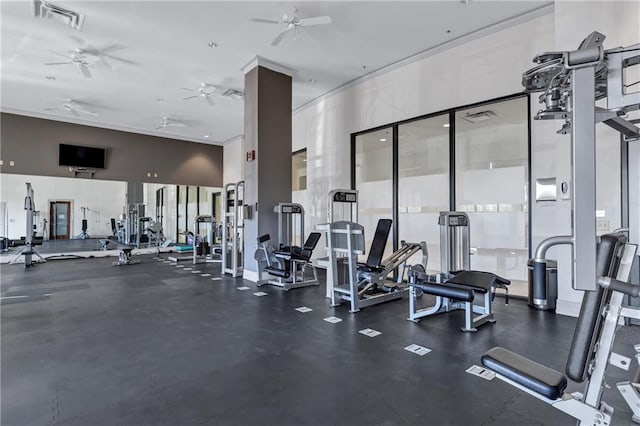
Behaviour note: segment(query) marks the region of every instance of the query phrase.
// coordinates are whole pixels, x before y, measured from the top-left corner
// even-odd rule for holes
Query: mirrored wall
[[[196,215],[214,215],[216,222],[220,222],[221,200],[221,188],[170,185],[151,183],[134,184],[122,182],[93,179],[71,178],[10,174],[1,174],[0,221],[0,237],[16,240],[26,235],[26,217],[24,207],[27,181],[32,185],[37,214],[34,221],[36,234],[46,240],[56,241],[58,248],[65,248],[63,241],[92,240],[82,244],[71,245],[72,249],[95,249],[98,245],[97,240],[111,237],[120,227],[126,228],[128,206],[131,202],[127,188],[140,187],[140,193],[134,201],[142,206],[139,211],[141,215],[160,225],[165,238],[177,243],[186,243],[185,232],[194,230],[194,223]]]

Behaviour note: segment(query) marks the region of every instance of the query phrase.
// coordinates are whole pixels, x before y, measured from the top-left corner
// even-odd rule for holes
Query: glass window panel
[[[306,190],[307,186],[307,153],[305,148],[304,150],[297,152],[292,155],[292,191]]]
[[[187,189],[187,229],[193,231],[194,231],[194,227],[195,219],[198,214],[198,187],[188,186]]]
[[[211,188],[199,187],[199,198],[198,211],[198,215],[212,215],[211,206],[211,199],[210,201],[211,193]]]
[[[356,188],[359,192],[358,206],[359,210],[359,221],[365,230],[365,246],[368,253],[377,224],[378,220],[382,218],[392,219],[393,193],[392,179],[393,175],[393,154],[392,127],[356,136],[355,143],[355,180]],[[393,237],[392,232],[388,239],[385,251],[385,257],[393,252]]]
[[[436,272],[440,272],[440,254],[438,218],[440,211],[449,210],[449,113],[400,125],[398,129],[398,167],[399,181],[398,186],[399,240],[416,243],[423,241],[427,243],[429,258],[427,269]],[[422,252],[418,252],[407,263],[411,265],[421,263]]]
[[[183,244],[186,243],[186,238],[185,234],[187,230],[187,217],[186,213],[187,199],[187,187],[183,185],[178,186],[177,209],[177,233],[178,241]]]
[[[456,112],[456,205],[458,210],[466,211],[470,218],[470,236],[472,249],[471,264],[472,269],[494,272],[514,281],[513,289],[520,294],[517,284],[526,285],[528,252],[528,219],[527,206],[528,164],[528,112],[526,96],[514,99],[488,104]]]

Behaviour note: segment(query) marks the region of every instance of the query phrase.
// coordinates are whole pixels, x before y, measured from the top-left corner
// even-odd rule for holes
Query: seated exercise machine
[[[597,290],[585,292],[566,366],[566,375],[500,347],[493,347],[482,356],[482,365],[496,373],[496,377],[572,416],[578,420],[580,425],[610,425],[613,408],[602,401],[602,395],[606,387],[605,378],[608,364],[615,364],[621,357],[611,353],[620,318],[640,318],[640,308],[623,305],[624,296],[639,297],[640,286],[627,284],[637,246],[626,243],[626,237],[622,234],[602,235],[598,250],[597,270],[600,277]],[[620,384],[625,400],[635,404],[630,406],[636,419],[640,419],[638,385],[636,377],[634,385],[629,382]],[[568,378],[578,383],[585,383],[585,393],[576,392],[571,394],[565,392]]]
[[[269,284],[279,286],[286,290],[314,285],[319,285],[315,268],[311,263],[311,256],[321,236],[321,233],[313,232],[309,236],[302,247],[294,246],[285,247],[283,250],[270,250],[266,243],[270,240],[269,233],[258,238],[258,250],[255,257],[258,262],[258,286]],[[263,272],[278,278],[265,280],[261,277]],[[311,266],[312,276],[308,277],[307,270],[307,266]]]
[[[319,284],[315,268],[311,263],[311,256],[321,236],[321,233],[311,233],[302,245],[302,239],[304,235],[304,207],[297,203],[280,203],[273,208],[278,218],[278,245],[276,249],[267,245],[271,235],[266,234],[257,239],[258,247],[254,256],[258,264],[258,286],[267,284],[279,286],[286,290]],[[261,277],[263,272],[277,278],[265,280]],[[307,267],[311,268],[312,276],[307,276]]]
[[[341,301],[348,301],[350,305],[350,312],[354,313],[365,307],[402,298],[409,288],[402,284],[407,260],[422,249],[423,254],[423,264],[427,264],[427,254],[426,243],[402,243],[402,247],[387,258],[382,259],[392,223],[390,219],[380,219],[375,232],[368,257],[366,262],[358,264],[357,257],[364,254],[364,230],[362,226],[352,222],[340,221],[324,225],[328,243],[327,249],[330,260],[327,283],[331,291],[332,306],[338,306]],[[394,272],[398,274],[396,280],[389,280],[388,276]],[[340,280],[340,275],[344,275],[344,282]],[[401,273],[396,271],[402,267]],[[344,269],[344,274],[339,273]]]
[[[26,212],[26,232],[24,240],[18,240],[18,244],[23,242],[23,246],[16,255],[10,262],[10,264],[16,263],[18,258],[24,255],[24,263],[26,269],[36,263],[42,262],[46,262],[45,258],[35,249],[35,246],[42,245],[42,238],[37,238],[35,234],[34,223],[35,208],[34,193],[33,189],[30,183],[26,183],[26,194],[24,202],[24,209]],[[37,261],[32,258],[34,254],[38,259]]]
[[[346,221],[354,223],[358,223],[358,191],[349,189],[337,189],[329,192],[327,200],[327,224],[316,224],[316,230],[327,233],[328,229],[328,224],[338,221]],[[316,258],[314,261],[314,266],[328,270],[330,261],[329,256]],[[330,281],[332,280],[331,274],[327,273],[326,298],[332,299],[332,290],[333,286]]]
[[[503,289],[506,293],[504,302],[508,303],[508,286],[510,281],[492,273],[470,270],[469,219],[466,213],[460,212],[441,212],[439,216],[441,261],[442,273],[432,275],[428,274],[422,265],[415,265],[410,268],[409,275],[409,316],[408,320],[416,322],[425,317],[457,310],[465,310],[465,322],[461,330],[467,332],[474,332],[483,324],[495,322],[492,305],[497,289]],[[424,308],[418,308],[418,298],[423,293],[435,296],[435,303],[431,306]],[[481,296],[482,304],[475,303],[476,296]]]
[[[200,263],[204,263],[221,262],[219,250],[217,254],[215,251],[216,246],[212,243],[215,241],[214,231],[215,219],[212,215],[200,215],[196,217],[194,224],[194,229],[195,235],[192,239],[193,247],[192,260],[194,265]],[[202,236],[203,232],[202,228],[207,228]]]
[[[626,113],[640,108],[640,92],[627,91],[634,83],[625,81],[635,74],[626,69],[640,64],[640,45],[603,50],[604,35],[593,31],[580,45],[576,51],[544,53],[535,57],[536,66],[523,74],[523,84],[527,92],[545,92],[539,98],[546,108],[538,112],[535,119],[564,119],[565,123],[559,133],[571,133],[571,146],[574,160],[572,164],[572,235],[546,238],[537,246],[533,263],[533,285],[534,297],[544,289],[547,263],[545,255],[548,248],[560,244],[570,245],[573,252],[573,288],[585,291],[566,366],[566,375],[499,347],[491,349],[482,356],[483,365],[496,373],[496,377],[576,418],[580,425],[610,425],[613,408],[602,401],[607,365],[628,366],[630,360],[612,353],[616,330],[627,321],[640,319],[640,307],[624,304],[625,297],[639,297],[640,285],[628,283],[638,245],[628,244],[625,233],[614,233],[601,236],[597,244],[595,216],[595,125],[600,121],[622,134],[624,143],[640,139],[640,128],[623,118]],[[619,383],[618,388],[633,413],[632,421],[640,422],[640,377],[636,374],[632,381]],[[585,393],[566,393],[567,379],[586,384]],[[628,204],[629,218],[638,216],[637,208]],[[596,101],[607,98],[607,109],[595,105]]]
[[[132,260],[132,253],[133,247],[120,247],[120,250],[117,261],[112,263],[113,266],[124,266],[138,264],[141,262],[138,260]]]

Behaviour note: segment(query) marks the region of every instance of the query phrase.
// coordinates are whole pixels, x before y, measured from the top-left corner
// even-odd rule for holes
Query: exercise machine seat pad
[[[366,264],[367,263],[358,262],[357,265],[357,269],[362,272],[369,273],[379,273],[383,272],[386,268],[379,266],[374,266]]]
[[[491,290],[492,286],[497,285],[509,285],[510,281],[492,273],[479,271],[463,271],[458,273],[453,277],[444,282],[447,284],[456,284],[473,288],[474,291],[485,293]]]
[[[414,286],[421,288],[421,289],[428,294],[468,302],[473,302],[474,298],[474,290],[466,286],[459,285],[448,283],[445,285],[434,283],[423,282]]]
[[[554,400],[558,399],[563,393],[567,386],[567,379],[562,373],[537,363],[519,355],[500,347],[494,347],[485,353],[481,359],[483,365],[495,372],[549,399]]]
[[[288,270],[276,268],[269,266],[265,268],[265,271],[272,275],[284,278],[289,278],[290,274]]]

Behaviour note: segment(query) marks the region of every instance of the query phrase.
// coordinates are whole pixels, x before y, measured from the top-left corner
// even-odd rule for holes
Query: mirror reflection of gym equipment
[[[221,249],[222,253],[222,266],[224,274],[229,274],[233,277],[242,276],[243,270],[244,236],[244,208],[243,204],[244,196],[244,181],[225,185],[223,194],[222,243]]]

